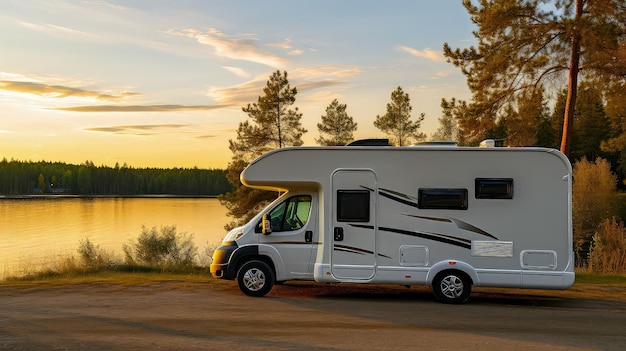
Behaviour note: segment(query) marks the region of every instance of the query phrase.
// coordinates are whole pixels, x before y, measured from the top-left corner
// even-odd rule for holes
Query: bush
[[[602,221],[613,216],[615,212],[614,200],[617,178],[611,171],[609,162],[601,158],[597,158],[594,163],[584,158],[574,163],[573,170],[573,201],[572,206],[574,247],[576,254],[578,266],[587,266],[589,250],[594,234]]]
[[[591,272],[608,274],[621,273],[626,273],[626,229],[623,222],[616,220],[614,216],[612,219],[605,219],[600,225],[595,235],[589,251],[589,269]]]
[[[163,271],[167,268],[172,268],[188,266],[193,266],[196,259],[198,250],[193,241],[193,236],[186,233],[176,234],[176,226],[162,226],[158,232],[156,227],[149,229],[144,226],[141,233],[136,242],[131,242],[123,245],[126,263],[130,265],[142,264],[151,267],[159,267]]]
[[[94,245],[89,239],[85,239],[80,241],[78,250],[82,263],[84,269],[88,271],[97,271],[103,269],[107,269],[114,265],[113,258],[113,254],[102,249],[101,249],[99,245]]]

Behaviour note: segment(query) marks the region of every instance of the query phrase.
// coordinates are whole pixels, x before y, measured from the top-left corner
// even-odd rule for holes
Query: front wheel
[[[471,291],[471,282],[467,275],[458,271],[444,271],[435,278],[432,285],[433,291],[436,297],[440,302],[452,304],[460,304],[465,302],[469,298]]]
[[[261,261],[251,261],[242,265],[238,272],[237,277],[238,286],[243,293],[249,296],[253,296],[258,297],[266,295],[271,290],[274,283],[274,274],[269,265]]]

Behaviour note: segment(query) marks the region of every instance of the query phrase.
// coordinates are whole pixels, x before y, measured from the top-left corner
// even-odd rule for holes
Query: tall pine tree
[[[387,104],[386,115],[377,115],[373,125],[386,134],[390,139],[391,143],[397,146],[409,145],[414,140],[420,140],[426,138],[423,133],[418,132],[420,125],[424,118],[424,113],[421,113],[419,118],[415,121],[411,121],[411,115],[412,107],[410,103],[410,99],[408,93],[404,93],[403,88],[399,87],[391,93],[391,102]]]
[[[623,0],[482,0],[478,1],[464,0],[463,4],[478,28],[474,35],[478,41],[478,48],[452,49],[448,44],[444,44],[444,54],[450,62],[459,67],[467,79],[468,85],[473,95],[472,101],[463,118],[459,120],[461,129],[471,134],[475,141],[485,136],[486,131],[493,127],[499,110],[514,101],[517,95],[525,91],[534,89],[549,80],[567,81],[568,88],[564,114],[561,143],[561,151],[568,155],[570,151],[579,75],[583,71],[587,79],[596,79],[605,83],[616,80],[623,80],[626,73],[626,7]]]
[[[345,145],[354,140],[353,134],[357,127],[357,123],[355,123],[352,117],[347,114],[346,110],[347,106],[344,104],[340,104],[338,100],[334,99],[326,109],[326,114],[321,116],[321,123],[316,124],[320,134],[319,138],[315,139],[319,145],[328,146],[338,146]]]
[[[308,131],[302,127],[301,122],[302,115],[297,107],[291,108],[296,99],[297,89],[290,86],[286,72],[276,71],[270,76],[265,88],[263,89],[264,95],[258,97],[257,102],[242,108],[243,112],[248,114],[249,119],[239,124],[236,139],[229,141],[229,147],[233,155],[232,159],[227,168],[227,178],[233,186],[232,191],[220,196],[220,201],[228,209],[228,215],[235,219],[226,225],[227,230],[246,222],[256,214],[260,208],[277,197],[276,193],[245,187],[240,183],[239,175],[250,162],[264,153],[276,149],[291,146],[299,146],[303,144],[301,136]]]

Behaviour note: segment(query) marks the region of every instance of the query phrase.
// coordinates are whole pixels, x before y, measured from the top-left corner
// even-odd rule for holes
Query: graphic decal
[[[458,219],[450,217],[446,218],[423,216],[414,215],[406,214],[409,216],[421,219],[444,222],[449,222],[453,223],[460,229],[469,231],[489,237],[493,239],[498,240],[498,238],[487,232],[473,225]],[[383,188],[379,188],[379,194],[384,197],[388,198],[392,200],[409,206],[417,208],[418,207],[417,198],[392,190]]]
[[[496,237],[483,230],[463,221],[452,217],[446,218],[429,217],[414,215],[406,215],[417,218],[422,219],[437,221],[454,223],[459,229],[470,231],[479,234],[498,240]]]
[[[471,249],[471,240],[463,238],[450,236],[449,235],[433,233],[412,231],[394,228],[382,227],[378,227],[378,230],[411,236],[418,237],[443,243],[449,244],[467,249]],[[373,227],[365,225],[352,224],[351,226],[369,229],[373,229]]]
[[[472,248],[472,240],[461,237],[438,233],[408,230],[388,227],[378,227],[379,231],[387,232],[416,237],[460,247],[469,250]],[[482,235],[496,240],[500,240],[493,235],[471,224],[456,218],[448,217],[440,217],[424,216],[409,214],[404,214],[418,219],[448,223],[454,224],[459,229]],[[389,199],[414,208],[418,208],[417,198],[389,189],[379,188],[379,195]],[[375,254],[370,250],[366,250],[358,248],[335,244],[333,250],[358,254]],[[353,224],[350,226],[367,229],[374,229],[373,225]],[[373,192],[375,190],[368,187],[360,186]],[[386,255],[377,254],[382,257],[392,258]]]
[[[349,246],[337,244],[336,245],[335,243],[333,248],[335,251],[339,251],[364,255],[365,254],[370,254],[370,255],[374,254],[374,252],[370,250],[365,250],[360,248]],[[379,252],[378,256],[386,258],[391,259],[391,257],[383,254],[381,254]],[[374,229],[371,226],[370,229]]]

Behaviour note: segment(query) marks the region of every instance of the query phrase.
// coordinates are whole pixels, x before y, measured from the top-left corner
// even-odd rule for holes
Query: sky
[[[81,164],[88,160],[97,165],[172,168],[225,168],[233,155],[228,148],[230,138],[235,140],[238,124],[250,118],[241,109],[258,100],[271,74],[278,70],[287,72],[290,85],[298,89],[295,105],[303,115],[301,123],[308,131],[303,137],[304,145],[314,145],[319,135],[317,124],[334,98],[347,106],[347,113],[358,123],[355,139],[385,137],[373,124],[376,116],[384,114],[392,92],[399,86],[410,96],[413,120],[425,113],[420,131],[430,135],[439,127],[441,98],[469,98],[466,81],[459,69],[446,62],[441,50],[445,41],[455,48],[464,48],[474,44],[473,25],[460,0],[399,0],[385,1],[353,0],[278,1],[150,0],[0,0],[0,157],[10,160],[63,162]]]

